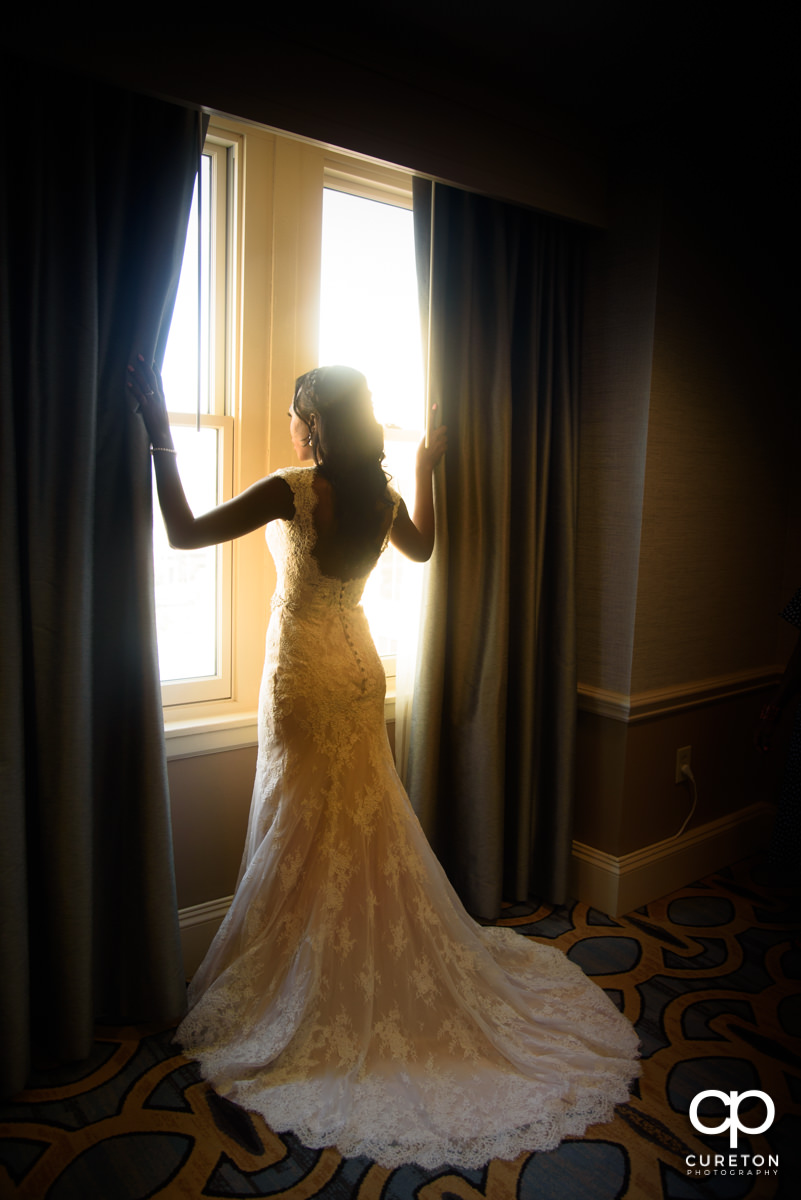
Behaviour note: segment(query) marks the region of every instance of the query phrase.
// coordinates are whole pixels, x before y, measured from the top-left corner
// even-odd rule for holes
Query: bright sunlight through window
[[[325,187],[323,205],[319,362],[347,364],[364,372],[372,391],[376,416],[385,428],[386,468],[411,511],[414,500],[414,458],[424,425],[423,375],[411,209]],[[225,423],[224,344],[219,341],[225,318],[225,286],[220,264],[225,261],[224,162],[206,152],[202,158],[203,216],[200,265],[198,261],[197,206],[193,199],[180,282],[163,369],[165,392],[187,497],[195,512],[205,512],[229,494],[230,481],[223,477]],[[226,636],[224,552],[214,547],[187,552],[170,550],[160,517],[154,523],[157,625],[161,676],[166,704],[226,696]],[[364,594],[364,605],[378,649],[390,673],[400,643],[413,645],[417,627],[422,571],[389,548],[371,577]],[[194,431],[197,400],[197,321],[198,289],[201,301],[201,431]]]
[[[413,506],[415,450],[424,430],[423,375],[412,210],[327,188],[324,192],[319,360],[322,365],[340,364],[355,367],[366,375],[372,393],[376,417],[385,427],[385,467],[411,512]],[[394,656],[402,639],[413,636],[418,620],[422,571],[389,547],[367,584],[363,604],[380,655]]]
[[[211,291],[212,235],[210,192],[211,188],[211,158],[205,153],[201,161],[203,195],[200,270],[198,262],[197,183],[192,201],[179,286],[165,356],[162,376],[182,478],[189,503],[195,512],[203,512],[215,506],[219,498],[219,436],[216,428],[181,427],[174,415],[197,412],[198,366],[200,362],[201,413],[210,413],[212,296]],[[161,683],[216,676],[219,656],[218,609],[220,554],[215,546],[187,552],[170,548],[161,518],[154,521],[154,554],[157,629]],[[201,300],[201,352],[198,356],[198,286]],[[154,511],[158,510],[154,489]]]

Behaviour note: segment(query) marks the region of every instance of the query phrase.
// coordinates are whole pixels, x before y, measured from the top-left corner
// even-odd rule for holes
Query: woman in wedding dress
[[[344,367],[321,368],[299,378],[289,415],[291,441],[303,466],[278,471],[206,515],[194,518],[183,496],[159,376],[141,361],[128,377],[151,439],[160,502],[171,544],[185,549],[223,541],[265,525],[277,572],[259,705],[258,763],[244,855],[234,901],[189,989],[189,1012],[175,1037],[217,1091],[312,1147],[335,1146],[345,1156],[364,1155],[389,1168],[404,1163],[472,1167],[527,1151],[552,1149],[566,1136],[580,1136],[589,1124],[610,1120],[638,1071],[636,1033],[603,992],[558,950],[503,928],[483,928],[468,916],[432,853],[394,768],[384,720],[385,677],[360,602],[363,586],[388,541],[417,562],[429,558],[435,541],[431,475],[447,444],[443,427],[418,449],[416,498],[412,517],[382,471],[383,438],[363,375]]]

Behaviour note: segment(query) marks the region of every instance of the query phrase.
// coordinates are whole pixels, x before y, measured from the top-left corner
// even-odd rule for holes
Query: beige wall
[[[170,760],[168,766],[178,906],[183,909],[231,895],[235,888],[244,843],[256,764],[256,747]]]
[[[783,585],[791,464],[793,382],[766,359],[761,301],[737,269],[735,247],[727,257],[703,240],[707,231],[687,208],[693,194],[672,186],[667,192],[663,214],[643,514],[632,689],[637,691],[770,666],[776,663],[776,613]]]
[[[612,165],[613,181],[609,199],[608,230],[590,237],[588,245],[582,374],[578,541],[577,643],[580,681],[586,686],[626,694],[630,689],[638,583],[643,490],[648,436],[653,342],[659,260],[660,201],[656,165],[631,160],[629,147],[621,147]]]
[[[575,838],[617,862],[676,833],[688,810],[688,786],[674,784],[676,749],[691,745],[698,796],[690,831],[739,814],[750,821],[755,806],[775,797],[782,747],[766,757],[753,750],[752,733],[760,705],[792,643],[776,613],[801,580],[798,414],[791,364],[771,322],[780,298],[770,294],[771,273],[755,260],[723,165],[706,176],[678,137],[639,151],[632,145],[621,147],[607,233],[591,247],[582,418],[579,549],[579,673],[582,710],[579,723],[578,805]]]

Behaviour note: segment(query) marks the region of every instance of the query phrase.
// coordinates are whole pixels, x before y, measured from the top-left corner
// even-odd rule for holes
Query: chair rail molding
[[[578,683],[578,702],[580,710],[629,724],[687,710],[767,688],[775,684],[782,675],[782,667],[774,665],[768,667],[707,678],[658,689],[651,689],[629,694],[596,687],[582,683]]]

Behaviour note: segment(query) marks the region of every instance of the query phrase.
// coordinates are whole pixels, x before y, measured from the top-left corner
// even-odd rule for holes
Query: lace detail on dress
[[[295,519],[270,525],[267,537],[278,571],[259,706],[260,744],[248,834],[235,900],[190,988],[191,1009],[176,1036],[217,1089],[312,1147],[336,1146],[343,1155],[364,1155],[390,1168],[411,1160],[431,1169],[444,1163],[474,1168],[494,1157],[512,1158],[527,1150],[547,1150],[596,1122],[609,1120],[636,1073],[637,1034],[603,992],[560,952],[504,929],[483,929],[467,916],[430,849],[395,771],[384,725],[384,674],[359,603],[365,578],[342,583],[321,574],[314,555],[313,470],[281,471],[294,491]]]

